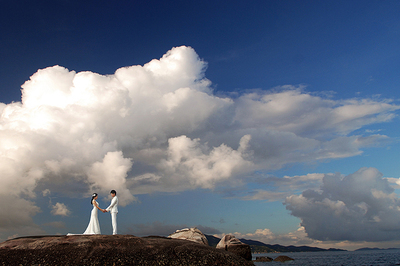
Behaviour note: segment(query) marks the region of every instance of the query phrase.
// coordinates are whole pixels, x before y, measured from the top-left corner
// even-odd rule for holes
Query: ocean
[[[400,250],[373,250],[371,251],[334,251],[312,252],[281,253],[271,253],[253,254],[253,260],[257,257],[263,256],[272,258],[274,259],[280,255],[284,255],[296,260],[290,261],[284,263],[280,262],[254,262],[254,264],[260,266],[273,265],[308,266],[335,266],[339,265],[348,266],[387,266],[400,265]]]

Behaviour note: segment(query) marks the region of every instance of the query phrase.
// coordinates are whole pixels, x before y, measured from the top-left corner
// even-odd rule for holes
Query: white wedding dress
[[[101,234],[99,222],[98,217],[98,209],[96,206],[96,205],[98,206],[98,204],[96,200],[93,200],[93,208],[91,212],[91,215],[89,223],[87,228],[83,234]]]

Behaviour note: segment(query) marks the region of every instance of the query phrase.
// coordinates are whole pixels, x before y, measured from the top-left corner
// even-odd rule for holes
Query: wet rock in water
[[[200,244],[209,245],[208,242],[207,238],[205,236],[200,230],[195,227],[191,228],[187,228],[179,230],[176,230],[172,235],[171,233],[168,237],[170,238],[179,239],[189,240]]]
[[[227,251],[231,252],[244,258],[247,260],[252,260],[252,258],[251,249],[249,245],[243,243],[233,235],[229,234],[221,238],[220,242],[217,244],[216,248],[219,249],[223,249]]]
[[[279,256],[272,261],[280,262],[283,262],[295,260],[287,256]]]
[[[234,254],[190,241],[160,237],[137,237],[130,235],[74,235],[72,236],[47,236],[23,237],[10,240],[0,243],[0,265],[103,265],[191,265],[195,266],[200,265],[253,265],[252,263]]]
[[[269,262],[273,261],[273,259],[269,257],[256,257],[255,262]]]

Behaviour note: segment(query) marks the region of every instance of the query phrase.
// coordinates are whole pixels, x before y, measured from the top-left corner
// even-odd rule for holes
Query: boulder
[[[222,249],[226,249],[228,245],[240,245],[244,244],[239,239],[235,238],[235,236],[231,234],[228,234],[223,236],[217,245],[216,248]]]
[[[269,257],[256,257],[255,262],[269,262],[273,261],[273,259]]]
[[[233,235],[229,234],[221,238],[220,242],[217,244],[216,248],[219,249],[223,249],[227,251],[231,252],[244,258],[247,260],[252,260],[252,258],[251,249],[249,245],[243,243]]]
[[[279,256],[272,261],[280,262],[283,262],[295,260],[287,256]]]
[[[73,236],[38,236],[17,238],[0,243],[0,265],[79,265],[154,265],[191,265],[195,266],[200,265],[252,265],[254,264],[234,254],[190,241],[160,237],[137,237],[130,235],[75,235]]]
[[[206,237],[200,230],[195,227],[191,228],[187,228],[179,230],[176,230],[172,235],[171,233],[168,237],[170,238],[179,239],[189,240],[200,244],[209,245]]]

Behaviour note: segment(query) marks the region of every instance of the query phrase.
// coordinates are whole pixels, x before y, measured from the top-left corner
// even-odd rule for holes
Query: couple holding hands
[[[117,234],[117,227],[118,199],[116,195],[117,194],[115,190],[111,190],[110,194],[111,194],[112,198],[111,203],[106,209],[101,209],[97,201],[98,195],[97,193],[93,193],[92,196],[91,203],[93,206],[93,208],[91,212],[91,216],[89,224],[87,228],[83,234],[101,234],[99,222],[98,217],[98,210],[102,211],[103,213],[108,212],[110,212],[112,221],[113,236]]]

